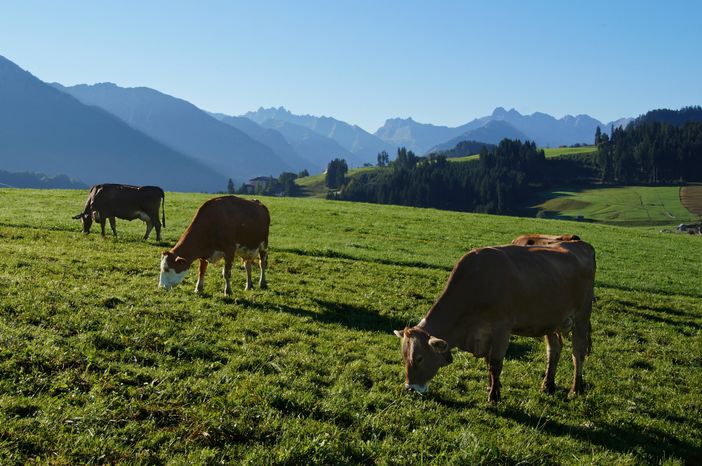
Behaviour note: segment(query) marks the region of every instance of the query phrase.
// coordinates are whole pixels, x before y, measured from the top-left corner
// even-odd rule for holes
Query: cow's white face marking
[[[216,250],[212,253],[212,255],[206,260],[209,262],[213,264],[214,264],[220,260],[224,257],[224,252]]]
[[[178,273],[175,269],[171,268],[167,263],[167,257],[163,256],[161,262],[159,282],[159,286],[164,288],[168,290],[180,283],[184,277],[187,273],[187,269],[182,272]]]
[[[422,385],[418,384],[405,384],[405,388],[409,390],[413,390],[421,394],[423,394],[427,393],[429,389],[427,384]]]

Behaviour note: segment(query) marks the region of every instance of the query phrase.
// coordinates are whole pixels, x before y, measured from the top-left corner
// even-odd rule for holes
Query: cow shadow
[[[600,421],[594,422],[594,427],[589,427],[574,425],[568,425],[552,419],[544,420],[543,417],[527,413],[514,407],[507,407],[502,410],[495,410],[496,414],[528,427],[534,428],[554,436],[566,436],[603,447],[608,450],[628,454],[634,451],[643,452],[650,457],[661,459],[673,455],[682,458],[684,462],[691,464],[699,460],[699,448],[695,445],[659,429],[649,428],[644,430],[639,426],[634,425],[622,426],[614,425]]]
[[[232,300],[244,308],[251,308],[270,311],[281,311],[299,317],[307,317],[317,322],[342,325],[350,329],[361,331],[386,332],[391,332],[396,329],[400,329],[407,325],[405,321],[395,317],[381,315],[369,309],[351,304],[328,301],[314,298],[313,302],[320,308],[317,312],[306,309],[277,303],[273,304],[248,300]]]

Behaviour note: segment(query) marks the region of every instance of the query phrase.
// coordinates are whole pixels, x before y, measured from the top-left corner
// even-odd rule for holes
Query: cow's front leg
[[[245,290],[249,290],[253,289],[252,279],[251,277],[252,261],[250,260],[244,260],[244,264],[246,275],[246,281]]]
[[[199,273],[198,278],[195,289],[195,293],[201,293],[204,289],[204,284],[205,274],[208,266],[208,262],[204,259],[200,259],[199,266]]]
[[[545,376],[541,386],[541,390],[547,393],[553,393],[555,390],[555,375],[558,362],[560,358],[562,346],[562,341],[558,333],[554,332],[555,333],[548,334],[544,337],[546,345],[547,361],[547,367]]]
[[[234,254],[225,254],[224,259],[223,277],[225,282],[225,286],[224,293],[226,297],[232,294],[231,281],[231,272]]]
[[[495,403],[500,400],[500,390],[501,386],[500,377],[503,365],[503,362],[509,342],[509,332],[505,331],[494,331],[491,338],[491,343],[487,358],[489,377],[489,387],[488,402]]]
[[[266,273],[267,263],[267,251],[261,250],[259,254],[260,260],[260,272],[259,287],[262,289],[267,289]]]
[[[109,217],[109,220],[110,226],[114,236],[117,236],[116,225],[116,221],[115,217]]]

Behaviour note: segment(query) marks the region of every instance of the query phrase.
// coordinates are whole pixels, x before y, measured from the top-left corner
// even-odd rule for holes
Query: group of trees
[[[702,107],[687,107],[678,111],[666,110],[658,110],[650,112],[636,120],[626,128],[613,128],[610,135],[601,132],[598,127],[595,136],[595,142],[598,147],[596,159],[602,181],[625,184],[636,183],[653,183],[687,181],[702,181]]]
[[[384,203],[503,214],[512,212],[519,200],[528,193],[529,184],[542,182],[545,160],[544,151],[536,149],[535,143],[505,140],[492,150],[483,146],[478,163],[452,163],[443,156],[418,157],[413,152],[403,148],[398,149],[397,157],[385,167],[357,175],[348,182],[336,197],[340,199],[365,202]]]
[[[347,162],[343,159],[336,158],[328,164],[325,176],[325,182],[327,187],[331,189],[339,189],[346,183],[346,175],[348,171],[348,167]]]

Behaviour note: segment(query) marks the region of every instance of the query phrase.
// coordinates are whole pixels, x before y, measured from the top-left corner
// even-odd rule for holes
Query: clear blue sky
[[[0,53],[41,79],[68,85],[109,81],[122,86],[148,86],[189,101],[206,110],[238,115],[261,106],[284,106],[295,113],[334,116],[373,132],[389,117],[412,117],[417,121],[454,126],[490,113],[497,105],[527,113],[543,111],[556,116],[585,113],[606,122],[623,116],[635,116],[653,108],[702,104],[702,1],[647,2],[635,1],[386,1],[382,0],[334,1],[144,1],[6,1],[0,3]]]

